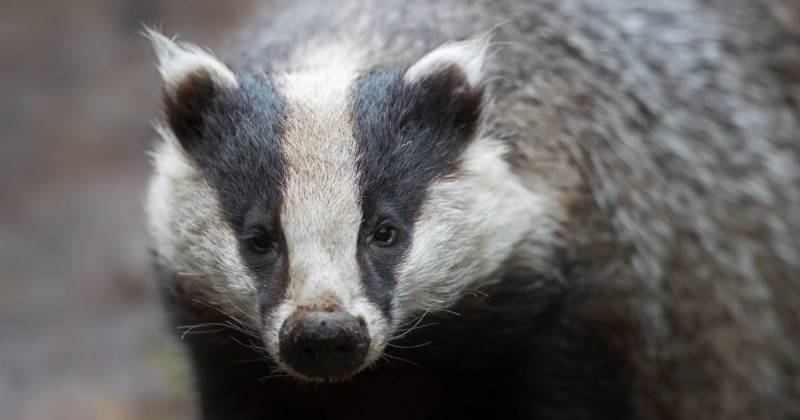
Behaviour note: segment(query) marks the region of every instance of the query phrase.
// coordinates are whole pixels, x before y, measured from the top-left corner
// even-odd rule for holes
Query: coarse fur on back
[[[791,22],[775,16],[781,1],[734,0],[732,4],[691,0],[646,2],[567,0],[470,2],[389,1],[305,2],[268,15],[242,35],[238,48],[223,59],[204,49],[150,32],[163,82],[164,114],[147,203],[148,225],[164,300],[191,354],[204,418],[437,418],[474,417],[558,419],[790,419],[800,416],[800,284],[800,109],[800,44]]]

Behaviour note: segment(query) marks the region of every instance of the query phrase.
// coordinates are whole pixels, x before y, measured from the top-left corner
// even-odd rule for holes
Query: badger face
[[[161,264],[175,274],[173,280],[199,300],[228,314],[260,337],[267,352],[280,368],[305,381],[345,379],[378,360],[401,326],[424,312],[449,307],[466,291],[482,286],[521,243],[527,243],[533,255],[545,258],[552,238],[548,201],[515,181],[502,157],[504,150],[497,141],[479,136],[483,98],[481,72],[486,42],[473,41],[443,45],[407,68],[384,72],[362,72],[355,63],[279,74],[234,72],[204,50],[151,33],[164,83],[166,125],[159,131],[165,140],[156,150],[154,174],[147,203],[150,233]]]

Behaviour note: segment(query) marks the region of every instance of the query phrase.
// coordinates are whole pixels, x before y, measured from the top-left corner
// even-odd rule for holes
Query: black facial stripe
[[[427,187],[437,178],[452,172],[457,166],[459,158],[473,136],[478,124],[481,102],[481,91],[469,86],[463,73],[454,65],[411,85],[406,84],[401,73],[375,73],[362,76],[356,84],[353,102],[353,119],[358,149],[359,185],[365,222],[359,237],[358,256],[364,286],[370,299],[389,317],[391,307],[391,295],[396,283],[395,272],[410,247],[415,219],[426,193]],[[399,223],[406,237],[395,246],[384,250],[377,250],[367,244],[370,229],[386,217],[394,223]]]
[[[264,227],[266,232],[285,251],[286,247],[279,220],[284,180],[284,165],[280,140],[283,134],[282,122],[285,114],[285,101],[265,75],[239,75],[239,89],[228,89],[215,86],[206,75],[200,74],[186,80],[166,102],[166,112],[170,125],[184,148],[216,190],[224,217],[238,237],[241,258],[258,283],[261,313],[266,314],[283,299],[288,282],[288,258],[285,252],[278,253],[278,257],[271,260],[250,250],[244,238],[254,226]]]
[[[283,101],[269,80],[259,75],[240,75],[240,88],[235,90],[215,88],[205,90],[207,97],[199,99],[196,92],[191,101],[203,103],[202,107],[193,110],[194,115],[180,116],[186,123],[172,119],[173,111],[168,107],[167,112],[172,126],[181,143],[219,193],[224,213],[235,229],[241,227],[245,213],[252,205],[261,202],[280,204],[284,165],[282,161],[279,139],[282,131],[281,122],[284,111]],[[182,102],[181,94],[178,90],[176,102]]]

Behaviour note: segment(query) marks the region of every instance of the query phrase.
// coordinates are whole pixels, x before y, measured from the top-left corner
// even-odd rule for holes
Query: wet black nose
[[[299,373],[314,378],[333,378],[346,376],[355,372],[362,364],[366,356],[370,341],[365,322],[361,319],[340,311],[328,312],[314,311],[295,313],[286,320],[280,330],[280,353],[282,360]]]

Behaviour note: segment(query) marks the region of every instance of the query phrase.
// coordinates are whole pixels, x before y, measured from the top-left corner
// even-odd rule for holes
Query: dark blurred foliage
[[[153,138],[150,122],[159,115],[159,83],[148,42],[140,35],[143,23],[160,25],[167,34],[179,33],[186,39],[211,47],[224,47],[247,18],[255,13],[255,1],[226,2],[215,0],[62,0],[43,1],[4,0],[0,6],[0,234],[0,419],[180,419],[192,416],[186,369],[175,341],[170,337],[160,312],[149,270],[141,206],[149,169],[147,153]]]

